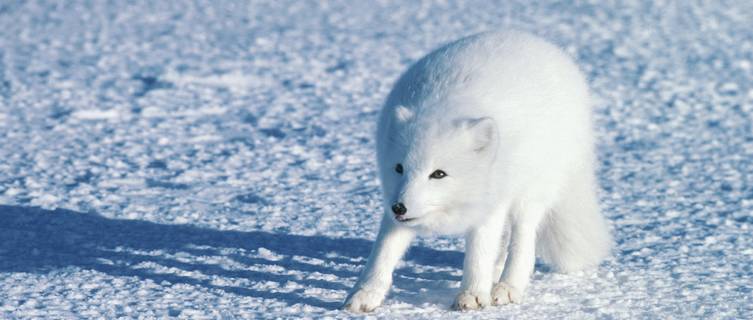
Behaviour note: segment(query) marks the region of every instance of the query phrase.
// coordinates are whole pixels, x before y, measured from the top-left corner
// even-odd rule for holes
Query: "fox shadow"
[[[211,263],[191,262],[175,257],[185,253],[196,256],[213,256],[231,260],[243,266],[272,265],[306,274],[318,273],[335,275],[339,279],[352,279],[359,274],[352,268],[342,268],[342,264],[363,265],[372,245],[371,241],[354,238],[335,238],[323,236],[308,236],[252,231],[247,232],[218,230],[185,225],[169,225],[137,220],[109,219],[93,213],[83,213],[63,209],[49,210],[32,207],[10,206],[0,205],[0,272],[19,272],[46,273],[56,269],[71,267],[101,272],[114,276],[136,277],[158,283],[187,284],[240,295],[279,300],[292,304],[302,303],[328,309],[337,309],[341,302],[326,301],[304,293],[304,289],[313,287],[346,291],[351,289],[340,281],[323,280],[278,273],[255,271],[250,268],[227,269]],[[290,281],[301,284],[303,288],[288,292],[263,291],[239,286],[220,285],[209,280],[171,273],[159,273],[149,268],[139,267],[145,263],[155,263],[168,268],[199,272],[206,275],[244,279],[251,281],[272,281],[284,284]],[[404,259],[418,264],[462,268],[462,253],[413,246]],[[447,272],[416,273],[407,268],[401,268],[396,271],[396,285],[405,284],[406,278],[456,281],[460,278]],[[246,253],[257,252],[262,248],[275,252],[275,257],[264,258]],[[309,263],[312,259],[325,263]],[[148,254],[156,250],[159,254]]]

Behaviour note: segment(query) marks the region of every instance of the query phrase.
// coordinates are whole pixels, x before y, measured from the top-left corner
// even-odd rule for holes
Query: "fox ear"
[[[459,120],[459,127],[470,135],[472,148],[475,152],[480,153],[493,150],[498,138],[497,127],[495,122],[492,118],[486,117],[481,118]]]
[[[408,108],[402,105],[398,105],[394,110],[396,119],[400,122],[405,122],[413,118],[414,114],[414,112]]]

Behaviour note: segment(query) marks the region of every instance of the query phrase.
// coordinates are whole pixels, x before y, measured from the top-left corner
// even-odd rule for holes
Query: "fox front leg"
[[[494,288],[492,293],[492,297],[494,304],[499,304],[518,303],[522,302],[524,292],[529,283],[531,274],[533,273],[535,262],[535,252],[537,233],[537,229],[546,211],[543,206],[535,205],[530,205],[520,209],[514,215],[511,231],[511,235],[508,253],[501,280]]]
[[[392,274],[397,264],[407,249],[415,234],[413,230],[398,225],[387,213],[382,220],[379,233],[365,268],[362,272],[358,281],[346,299],[343,308],[353,312],[371,312],[382,303],[392,283]]]
[[[466,237],[466,252],[464,262],[463,278],[460,291],[454,303],[453,308],[457,310],[465,310],[478,309],[491,304],[491,293],[492,285],[495,281],[495,263],[500,253],[501,239],[504,228],[504,216],[500,215],[491,218],[485,223],[470,230]]]

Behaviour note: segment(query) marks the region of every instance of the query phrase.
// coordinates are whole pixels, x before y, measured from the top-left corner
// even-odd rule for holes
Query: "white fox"
[[[414,64],[397,82],[387,100],[380,115],[377,136],[378,165],[383,188],[385,210],[378,236],[367,264],[353,290],[345,301],[344,308],[358,312],[372,311],[381,304],[390,288],[393,270],[416,233],[465,233],[466,250],[461,288],[454,304],[455,309],[477,309],[488,305],[520,302],[534,267],[535,253],[557,270],[567,272],[597,265],[609,253],[612,242],[608,225],[599,211],[596,194],[594,143],[588,88],[584,77],[571,59],[556,47],[534,36],[520,32],[492,32],[470,36],[441,47]]]

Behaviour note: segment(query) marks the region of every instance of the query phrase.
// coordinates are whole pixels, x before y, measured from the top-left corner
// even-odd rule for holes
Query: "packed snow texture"
[[[252,1],[9,1],[0,2],[0,318],[154,317],[227,318],[351,317],[338,309],[367,257],[383,207],[375,167],[374,136],[377,113],[390,87],[405,68],[433,48],[461,36],[486,30],[520,29],[548,38],[574,56],[588,77],[594,93],[601,206],[614,227],[616,250],[598,269],[560,275],[538,265],[524,303],[463,313],[449,310],[462,274],[463,240],[453,237],[420,237],[396,272],[392,293],[374,315],[387,318],[577,318],[752,318],[753,310],[753,5],[745,1],[637,1],[616,5],[593,0],[575,3],[514,1]]]

